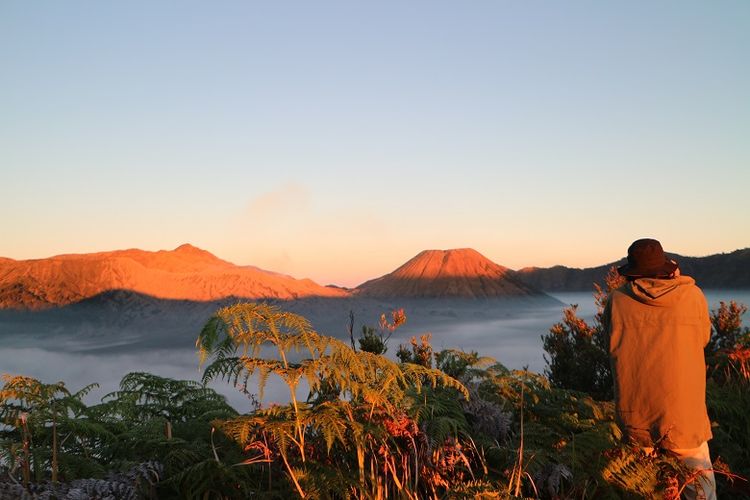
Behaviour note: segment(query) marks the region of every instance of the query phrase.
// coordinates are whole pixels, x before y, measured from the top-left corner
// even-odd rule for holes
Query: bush
[[[613,383],[608,348],[608,342],[602,320],[604,309],[610,293],[625,282],[617,273],[616,268],[612,267],[605,278],[605,287],[595,284],[594,298],[597,308],[593,326],[577,316],[577,305],[573,305],[563,310],[563,320],[551,327],[549,333],[542,336],[546,365],[545,374],[553,385],[562,388],[585,392],[600,400],[610,400],[613,396]]]
[[[240,304],[219,310],[206,324],[197,342],[207,364],[204,379],[223,378],[246,392],[251,379],[262,389],[269,377],[280,377],[290,388],[289,404],[253,405],[248,413],[239,415],[220,396],[196,382],[171,380],[139,372],[124,377],[119,391],[105,397],[102,404],[87,407],[61,383],[49,385],[23,377],[6,377],[0,400],[0,498],[31,498],[38,493],[64,495],[76,488],[99,492],[122,491],[125,498],[214,498],[219,499],[312,497],[317,498],[535,498],[554,499],[671,497],[691,480],[690,471],[666,453],[645,454],[641,449],[622,442],[612,402],[596,400],[588,394],[559,387],[543,376],[523,370],[511,371],[491,359],[453,349],[434,353],[427,335],[402,348],[402,364],[315,332],[304,318],[264,304]],[[720,455],[743,475],[750,467],[750,401],[747,378],[715,369],[709,382],[708,405],[714,424],[713,456]],[[576,378],[571,375],[588,371],[584,361],[596,357],[595,328],[580,322],[573,307],[553,337],[571,340],[552,345],[558,373],[579,384],[592,384],[595,378]],[[740,346],[747,331],[736,316],[743,308],[728,306],[715,314],[715,337],[732,336]],[[564,358],[577,334],[588,350],[571,364]],[[746,493],[738,481],[721,489],[735,499]],[[296,396],[303,379],[311,391],[306,401]],[[62,481],[50,482],[55,455]],[[55,445],[55,428],[67,436]]]

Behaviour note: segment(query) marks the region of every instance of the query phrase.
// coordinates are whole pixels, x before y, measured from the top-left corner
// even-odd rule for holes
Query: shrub
[[[612,266],[606,276],[604,287],[595,284],[594,299],[598,309],[592,326],[577,315],[577,304],[564,309],[562,321],[552,326],[548,334],[542,336],[545,361],[547,365],[544,372],[552,384],[561,388],[585,392],[600,400],[607,400],[613,398],[613,382],[608,350],[608,343],[602,319],[609,294],[624,283],[624,279],[617,273],[616,268]]]

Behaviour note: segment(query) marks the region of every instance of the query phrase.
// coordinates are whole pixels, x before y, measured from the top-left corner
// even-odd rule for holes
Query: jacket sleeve
[[[703,325],[704,336],[703,339],[703,346],[705,347],[710,340],[711,336],[712,327],[710,319],[708,304],[704,294],[701,291],[700,296],[701,318]]]
[[[604,335],[606,342],[606,346],[609,352],[610,337],[611,335],[611,304],[612,298],[610,294],[605,303],[601,318],[601,324]]]

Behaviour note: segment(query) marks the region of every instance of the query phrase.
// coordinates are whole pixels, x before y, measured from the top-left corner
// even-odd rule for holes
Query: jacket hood
[[[695,282],[693,278],[686,276],[680,276],[671,279],[649,278],[640,278],[628,283],[629,293],[637,300],[643,303],[659,306],[667,306],[671,305],[680,299],[684,292],[690,288]]]

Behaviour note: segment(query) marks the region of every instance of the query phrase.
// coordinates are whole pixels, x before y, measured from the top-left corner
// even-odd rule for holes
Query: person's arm
[[[709,343],[711,336],[712,326],[710,320],[708,304],[704,294],[701,292],[700,294],[701,320],[703,327],[704,334],[703,343],[704,348]]]
[[[612,298],[610,293],[610,296],[608,296],[602,313],[601,322],[602,327],[606,341],[606,346],[609,352],[609,347],[611,332],[611,302]]]

